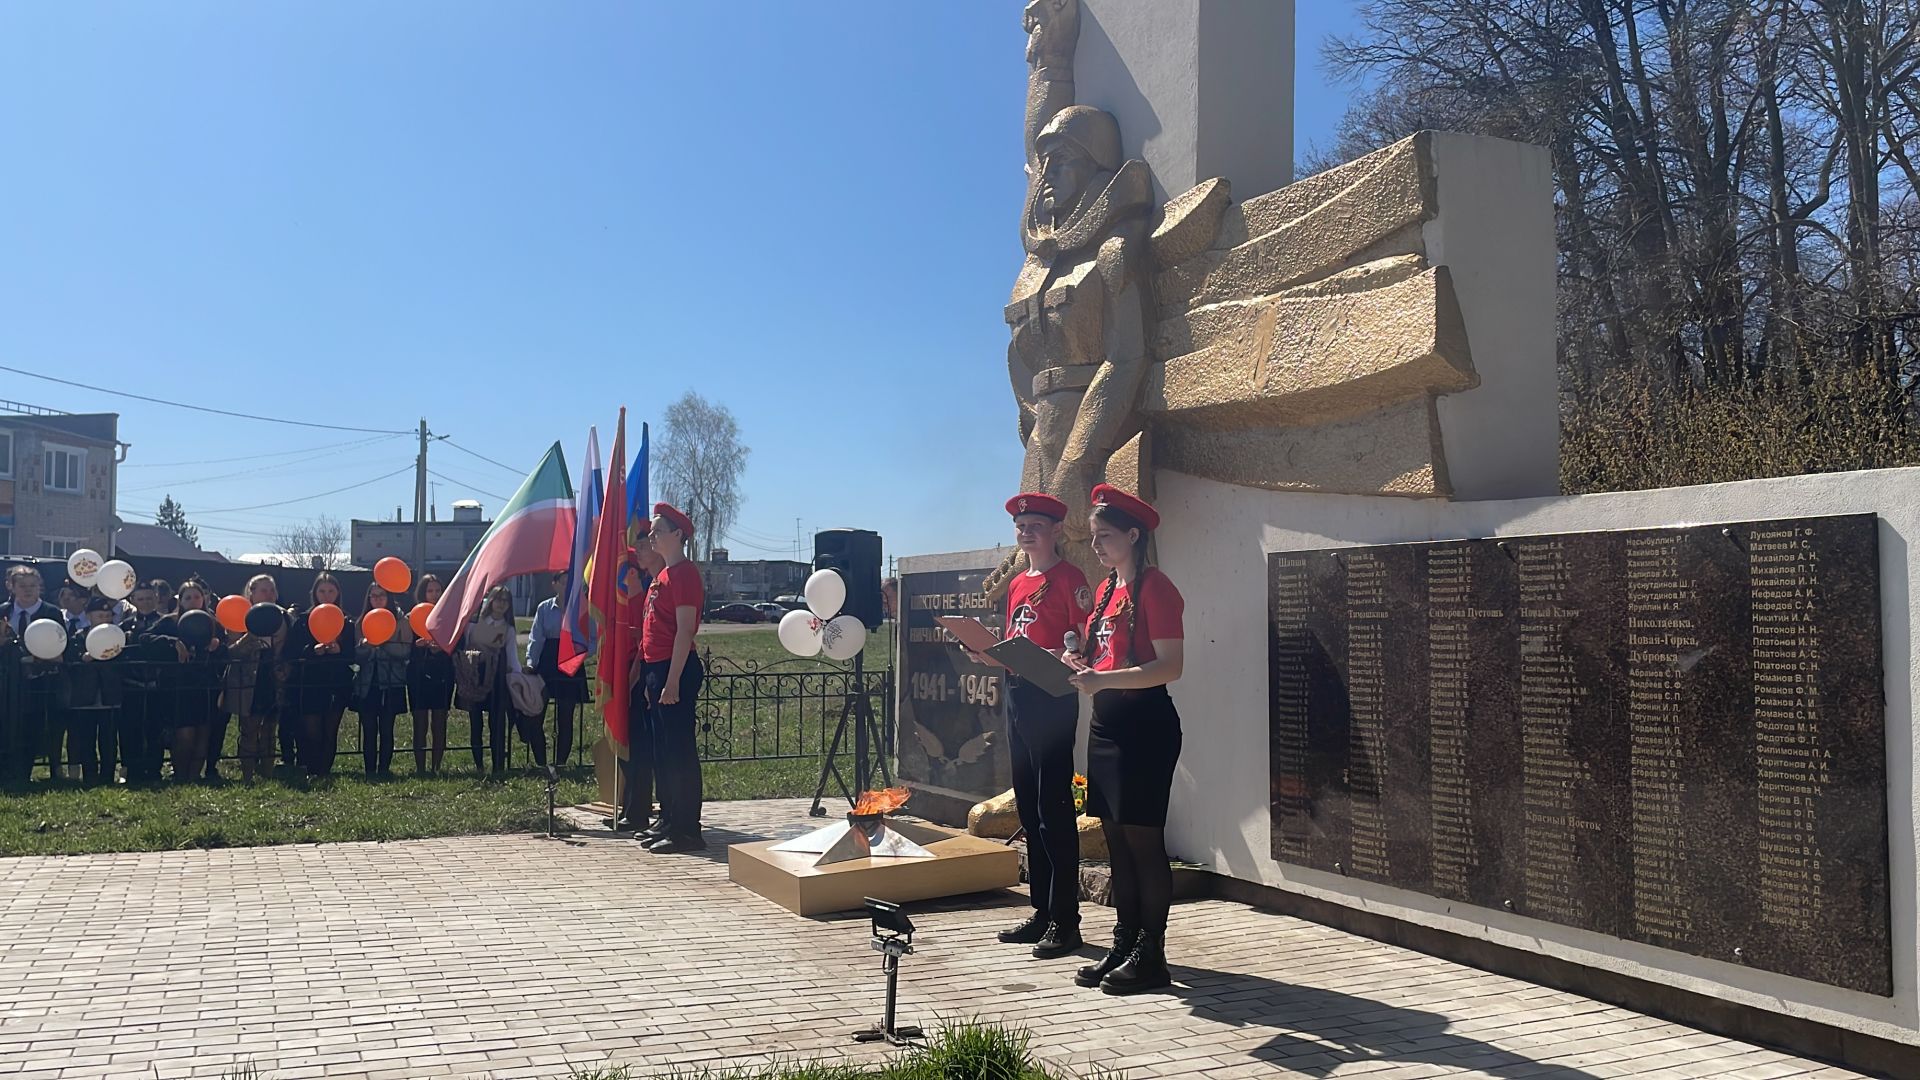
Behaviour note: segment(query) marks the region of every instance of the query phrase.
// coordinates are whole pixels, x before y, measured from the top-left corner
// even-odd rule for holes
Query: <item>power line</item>
[[[427,470],[429,476],[435,477],[445,482],[470,491],[504,502],[509,498],[477,487],[470,483],[439,473],[431,468]]]
[[[377,429],[261,416],[158,398],[64,379],[8,366],[0,365],[2,371],[113,396],[228,417],[300,427],[384,435],[414,433],[393,429]]]
[[[519,477],[524,477],[526,474],[525,470],[515,468],[464,447],[454,442],[448,436],[439,436],[439,441],[450,447],[489,464],[493,465]]]
[[[286,500],[235,508],[228,508],[209,510],[198,510],[193,512],[201,515],[235,513],[295,504],[325,497],[368,486],[413,470],[416,466],[409,464],[393,471],[374,478],[328,491]]]
[[[135,495],[159,490],[163,492],[250,475],[298,468],[314,464],[298,460],[288,460],[222,474],[161,482],[143,484],[118,490],[121,495]],[[342,462],[337,459],[317,466],[317,471],[339,472],[343,465],[366,464],[378,464],[378,461],[354,462]],[[388,437],[381,437],[378,441],[385,441]],[[392,455],[381,455],[390,460]],[[316,471],[310,468],[307,472]]]
[[[315,453],[337,449],[355,448],[385,441],[407,433],[396,433],[375,438],[350,440],[294,450],[266,453],[242,455],[233,457],[174,462],[129,462],[119,465],[120,469],[159,467],[180,467],[248,461]]]

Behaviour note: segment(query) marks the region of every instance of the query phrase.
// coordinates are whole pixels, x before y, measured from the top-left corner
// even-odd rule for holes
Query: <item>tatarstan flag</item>
[[[487,591],[518,576],[564,570],[569,566],[575,519],[574,495],[559,441],[553,444],[534,471],[524,480],[443,592],[427,621],[430,637],[450,653],[464,627],[478,610]]]

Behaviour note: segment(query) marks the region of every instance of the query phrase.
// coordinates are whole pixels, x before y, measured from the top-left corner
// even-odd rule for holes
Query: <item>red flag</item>
[[[587,596],[589,612],[598,627],[597,677],[602,691],[603,717],[608,735],[621,747],[629,744],[628,716],[631,666],[635,648],[625,606],[628,600],[624,589],[627,521],[623,407],[620,412],[617,430],[606,475],[604,499],[595,536]]]

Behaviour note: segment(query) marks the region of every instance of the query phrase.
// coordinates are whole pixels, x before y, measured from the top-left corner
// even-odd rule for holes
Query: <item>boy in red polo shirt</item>
[[[1056,696],[1009,675],[1008,714],[1009,749],[1017,812],[1028,841],[1030,896],[1034,911],[1024,923],[997,935],[1002,942],[1033,945],[1033,956],[1046,959],[1067,955],[1080,948],[1077,816],[1073,800],[1074,753],[1079,707],[1078,695]],[[1028,570],[1012,579],[1007,596],[1005,637],[1019,636],[1056,653],[1063,651],[1065,634],[1083,627],[1093,602],[1083,571],[1060,556],[1066,504],[1046,494],[1024,493],[1006,503],[1016,531],[1016,543],[1027,558]]]
[[[705,602],[704,586],[697,566],[687,558],[686,547],[695,529],[689,517],[665,502],[655,504],[648,543],[665,563],[647,591],[640,648],[641,686],[653,728],[654,766],[660,813],[645,847],[655,853],[679,853],[705,849],[700,822],[703,786],[696,736],[695,707],[705,672],[693,648]]]

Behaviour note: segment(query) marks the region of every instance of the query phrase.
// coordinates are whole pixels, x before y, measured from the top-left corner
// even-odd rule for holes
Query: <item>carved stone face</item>
[[[1070,141],[1060,140],[1049,144],[1041,159],[1040,210],[1056,228],[1071,214],[1079,202],[1097,168],[1093,160]]]

